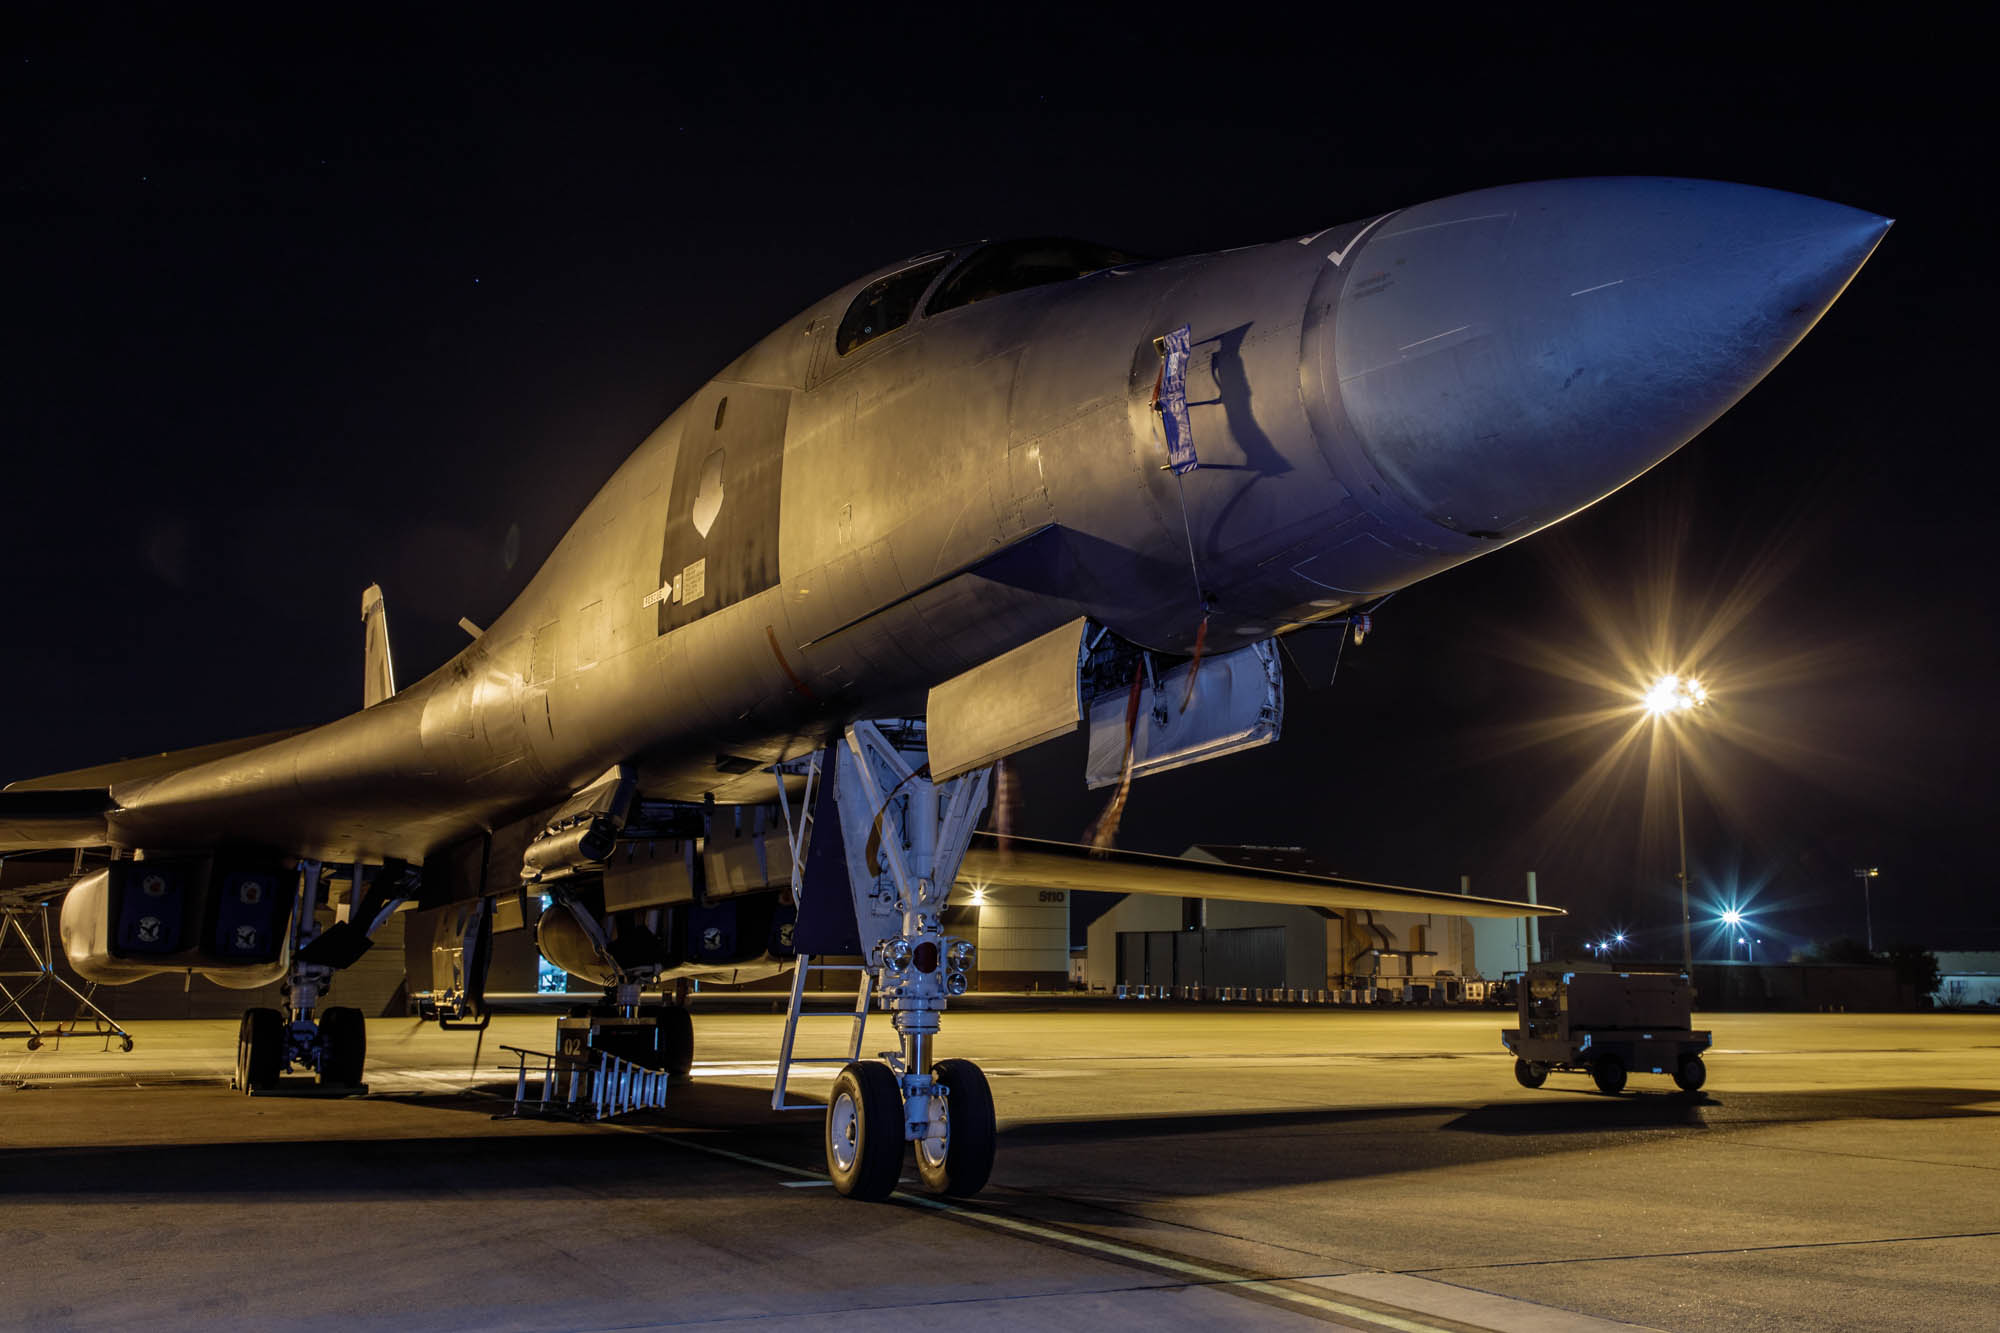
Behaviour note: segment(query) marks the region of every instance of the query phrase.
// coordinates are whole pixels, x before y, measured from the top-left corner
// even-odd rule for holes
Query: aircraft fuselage
[[[825,297],[732,362],[653,432],[597,494],[513,606],[450,663],[382,704],[260,749],[187,770],[119,787],[112,831],[127,846],[196,845],[245,835],[329,861],[410,859],[558,801],[616,763],[635,764],[648,794],[674,799],[767,800],[770,762],[807,751],[853,719],[921,712],[923,690],[1083,614],[1147,649],[1188,653],[1206,618],[1205,649],[1218,653],[1340,613],[1535,531],[1618,488],[1704,428],[1787,352],[1838,294],[1888,224],[1856,210],[1748,187],[1670,180],[1593,180],[1501,187],[1241,250],[1105,269],[926,313],[964,255],[939,265],[908,321],[842,350],[856,297],[924,261],[890,267]],[[1187,394],[1199,469],[1178,476],[1164,469],[1157,338],[1185,324],[1192,332]]]

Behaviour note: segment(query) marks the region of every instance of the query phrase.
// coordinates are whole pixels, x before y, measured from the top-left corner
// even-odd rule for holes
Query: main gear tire
[[[904,1140],[904,1106],[897,1078],[886,1064],[858,1060],[847,1064],[833,1082],[825,1126],[826,1169],[838,1194],[870,1202],[885,1199],[896,1189],[902,1168]]]
[[[658,1066],[676,1078],[685,1078],[691,1073],[694,1048],[694,1036],[690,1011],[681,1005],[669,1004],[650,1011],[658,1027],[657,1050]]]
[[[983,1072],[970,1060],[950,1059],[933,1063],[933,1079],[944,1092],[944,1135],[941,1141],[933,1138],[918,1140],[914,1148],[920,1177],[928,1190],[951,1197],[968,1197],[986,1186],[995,1159],[996,1122],[991,1089]]]
[[[274,1008],[260,1007],[245,1010],[239,1028],[236,1087],[246,1095],[275,1087],[284,1064],[285,1026],[282,1015]]]
[[[321,1048],[317,1077],[318,1084],[323,1087],[358,1087],[362,1081],[366,1051],[366,1029],[364,1016],[358,1008],[338,1006],[325,1009],[319,1020]]]

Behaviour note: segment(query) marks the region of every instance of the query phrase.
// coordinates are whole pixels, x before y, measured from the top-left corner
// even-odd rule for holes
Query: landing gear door
[[[1080,669],[1088,620],[1080,618],[932,688],[927,701],[927,745],[932,778],[940,782],[986,766],[1006,756],[1073,731],[1082,719]]]
[[[1266,640],[1231,652],[1190,662],[1157,674],[1148,671],[1140,683],[1137,710],[1133,709],[1130,689],[1116,689],[1092,699],[1089,709],[1086,784],[1094,789],[1119,783],[1129,743],[1134,778],[1169,770],[1274,742],[1280,733],[1283,709],[1282,671],[1274,640]]]
[[[441,1027],[484,1026],[488,1018],[484,1006],[484,990],[492,949],[492,902],[486,898],[449,905],[440,912],[432,952],[432,1004]]]

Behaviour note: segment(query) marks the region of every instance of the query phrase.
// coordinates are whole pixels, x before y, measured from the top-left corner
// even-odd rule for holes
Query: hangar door
[[[1285,926],[1185,931],[1118,932],[1116,982],[1121,985],[1236,987],[1281,987],[1287,984],[1285,961]]]

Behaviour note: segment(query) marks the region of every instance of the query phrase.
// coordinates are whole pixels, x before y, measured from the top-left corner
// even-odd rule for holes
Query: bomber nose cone
[[[1832,303],[1887,230],[1889,219],[1804,196],[1715,182],[1637,178],[1564,181],[1496,188],[1426,204],[1389,216],[1323,276],[1313,305],[1334,310],[1304,350],[1325,389],[1337,392],[1353,440],[1375,472],[1424,518],[1460,533],[1510,539],[1563,517],[1639,475],[1708,425],[1775,365]]]

